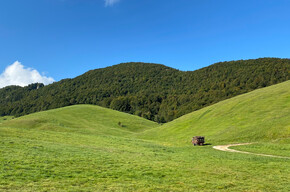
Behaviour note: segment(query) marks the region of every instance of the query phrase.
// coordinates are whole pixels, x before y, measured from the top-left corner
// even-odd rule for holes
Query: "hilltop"
[[[140,117],[97,106],[91,105],[76,105],[35,113],[20,117],[4,123],[2,126],[6,127],[15,128],[38,131],[43,132],[67,132],[79,134],[88,134],[107,135],[124,136],[143,131],[148,129],[153,128],[159,125],[156,123]]]
[[[33,84],[23,88],[16,86],[10,86],[0,90],[0,116],[10,115],[19,116],[41,111],[77,104],[93,104],[140,116],[147,119],[162,123],[171,121],[183,115],[221,101],[253,90],[282,82],[289,79],[290,63],[290,59],[264,58],[259,59],[234,61],[217,63],[207,67],[194,71],[180,71],[160,64],[142,63],[125,63],[105,68],[88,71],[87,73],[72,79],[65,79],[47,86],[40,84]]]

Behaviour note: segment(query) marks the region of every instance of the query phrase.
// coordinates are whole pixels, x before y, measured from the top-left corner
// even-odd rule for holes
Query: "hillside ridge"
[[[202,135],[206,137],[206,142],[211,144],[216,143],[222,144],[237,143],[268,142],[285,143],[289,143],[290,133],[290,88],[290,80],[282,83],[268,87],[255,90],[251,92],[234,97],[185,115],[161,126],[155,129],[147,130],[139,135],[142,139],[157,140],[174,145],[189,145],[191,138],[196,135]]]
[[[195,71],[180,71],[160,64],[136,63],[124,63],[100,69],[91,70],[73,79],[65,79],[47,86],[39,84],[33,84],[23,88],[16,86],[11,86],[0,89],[0,116],[10,115],[19,116],[41,111],[77,104],[93,104],[136,115],[161,123],[168,122],[183,115],[229,98],[260,88],[276,84],[290,79],[290,59],[266,58],[243,60],[217,63]]]

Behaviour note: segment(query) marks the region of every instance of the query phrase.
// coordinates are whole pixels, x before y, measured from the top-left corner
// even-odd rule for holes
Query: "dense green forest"
[[[137,115],[161,123],[170,121],[187,113],[194,111],[222,100],[260,88],[279,83],[290,79],[290,59],[266,58],[261,59],[243,60],[217,63],[207,67],[194,71],[180,71],[160,64],[138,63],[124,63],[105,68],[88,71],[88,72],[73,79],[65,79],[47,86],[38,83],[30,85],[26,87],[10,86],[0,89],[0,116],[10,115],[19,116],[40,111],[78,104],[94,104]]]

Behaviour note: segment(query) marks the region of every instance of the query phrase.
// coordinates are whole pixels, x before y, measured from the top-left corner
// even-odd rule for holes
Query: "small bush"
[[[123,124],[120,122],[118,122],[118,126],[123,127]]]

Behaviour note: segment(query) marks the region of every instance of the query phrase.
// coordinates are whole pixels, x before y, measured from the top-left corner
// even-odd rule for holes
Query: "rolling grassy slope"
[[[167,124],[160,126],[158,124],[139,117],[99,107],[87,105],[78,105],[32,114],[0,123],[0,191],[288,191],[289,187],[290,167],[290,161],[286,159],[279,159],[242,154],[231,153],[214,150],[211,145],[200,147],[191,147],[190,138],[194,135],[204,134],[207,140],[214,144],[221,143],[254,140],[262,141],[262,147],[254,150],[259,151],[272,147],[271,141],[272,137],[281,144],[275,146],[275,152],[289,149],[289,109],[289,81],[281,84],[242,95],[187,115]],[[119,126],[117,122],[122,122],[123,127]]]
[[[158,124],[140,117],[124,113],[101,107],[97,106],[89,105],[75,105],[71,106],[37,113],[18,118],[12,121],[7,122],[3,126],[18,128],[33,129],[52,131],[63,131],[87,133],[115,135],[124,135],[142,131],[146,129],[151,128],[158,126]],[[118,125],[119,122],[121,122],[122,126]]]
[[[0,117],[0,124],[4,122],[5,121],[11,120],[13,117],[11,116],[2,116],[4,117]]]
[[[149,130],[142,134],[142,138],[164,141],[171,144],[187,145],[193,135],[202,135],[206,136],[206,141],[210,143],[248,142],[279,140],[281,142],[287,140],[289,143],[290,131],[290,81],[286,81],[286,82],[266,88],[256,90],[252,92],[232,98],[183,116],[156,129]]]

